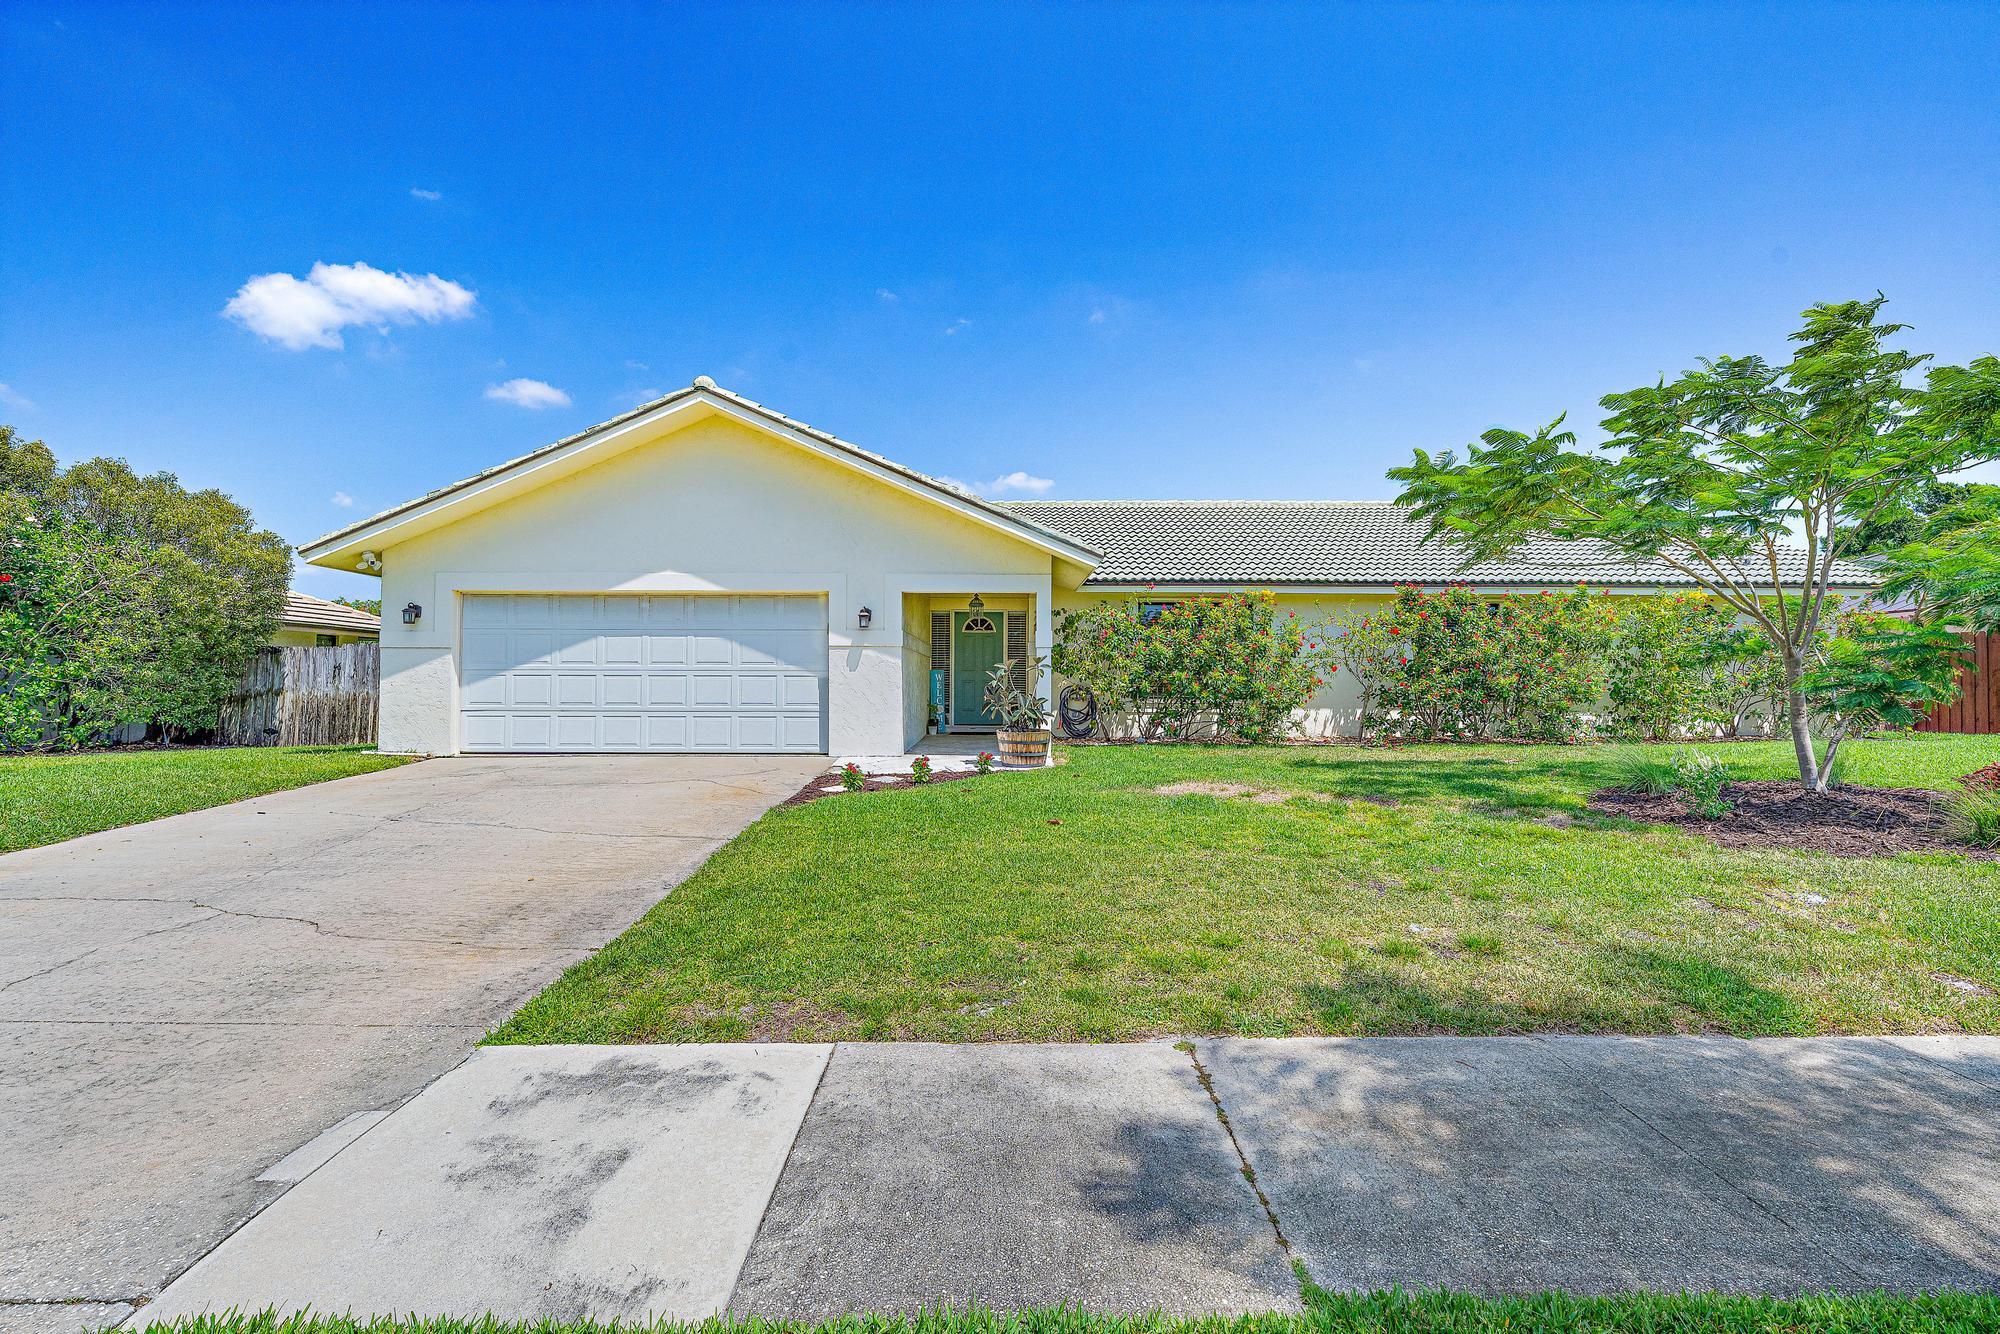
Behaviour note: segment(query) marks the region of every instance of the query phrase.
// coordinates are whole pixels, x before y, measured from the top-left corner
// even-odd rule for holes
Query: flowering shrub
[[[1265,740],[1281,734],[1324,679],[1320,658],[1307,651],[1306,627],[1293,615],[1277,613],[1271,593],[1258,592],[1186,599],[1166,607],[1148,622],[1131,603],[1108,603],[1060,614],[1052,657],[1054,668],[1069,681],[1090,688],[1104,710],[1133,714],[1147,738],[1184,740],[1200,734],[1245,741]]]
[[[913,760],[911,771],[911,780],[913,784],[923,784],[931,782],[933,777],[932,764],[928,757],[920,755]]]
[[[866,780],[865,774],[858,764],[850,762],[842,767],[840,774],[841,785],[847,792],[856,792],[864,789]]]
[[[983,775],[992,773],[995,757],[991,752],[980,751],[975,759],[975,771]]]
[[[1367,663],[1365,670],[1379,678],[1364,688],[1371,725],[1412,739],[1454,739],[1501,736],[1540,741],[1578,740],[1579,714],[1596,699],[1603,685],[1603,649],[1612,614],[1605,601],[1580,588],[1568,593],[1489,597],[1459,585],[1435,593],[1405,585],[1389,609],[1355,625],[1364,638],[1351,649],[1336,640],[1336,654]]]

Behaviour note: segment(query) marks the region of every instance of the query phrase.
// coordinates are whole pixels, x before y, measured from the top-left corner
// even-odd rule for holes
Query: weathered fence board
[[[370,744],[375,741],[380,651],[374,642],[359,642],[340,646],[268,647],[260,650],[220,712],[218,741],[232,745]]]
[[[1971,661],[1960,668],[1961,694],[1953,704],[1936,709],[1916,727],[1916,731],[1988,735],[2000,733],[2000,635],[1989,633],[1968,633],[1963,636],[1971,652]]]

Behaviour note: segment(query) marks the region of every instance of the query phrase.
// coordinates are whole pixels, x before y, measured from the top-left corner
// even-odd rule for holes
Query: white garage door
[[[828,656],[825,599],[817,597],[746,595],[467,595],[463,601],[461,746],[468,751],[820,752],[825,749],[824,704]]]

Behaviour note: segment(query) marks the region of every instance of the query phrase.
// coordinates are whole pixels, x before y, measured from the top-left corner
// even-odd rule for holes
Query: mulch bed
[[[1959,781],[1967,788],[1985,790],[1993,790],[2000,789],[2000,761],[1962,776]]]
[[[1845,788],[1826,793],[1807,793],[1794,781],[1754,781],[1728,784],[1723,793],[1736,809],[1712,822],[1693,814],[1677,795],[1652,795],[1609,789],[1594,794],[1588,803],[1590,810],[1649,823],[1679,826],[1704,835],[1723,847],[1820,851],[1845,856],[1873,856],[1904,852],[1950,852],[1993,859],[2000,853],[1971,848],[1952,839],[1935,791],[1897,788]]]
[[[824,798],[847,795],[846,789],[839,787],[839,775],[837,771],[816,776],[797,792],[779,804],[785,807],[803,805]],[[886,781],[880,777],[869,775],[861,791],[906,790],[914,786],[906,776],[899,781]],[[936,784],[983,777],[975,771],[935,771],[930,782]],[[823,790],[833,785],[834,791]]]

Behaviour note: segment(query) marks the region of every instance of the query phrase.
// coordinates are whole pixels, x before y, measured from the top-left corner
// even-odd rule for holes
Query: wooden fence
[[[379,652],[376,642],[358,642],[340,646],[272,647],[261,649],[221,711],[217,740],[228,745],[372,744],[376,740]]]
[[[1929,732],[1989,735],[2000,733],[2000,635],[1989,633],[1968,633],[1963,636],[1971,652],[1971,661],[1961,668],[1961,693],[1956,703],[1934,710],[1915,730]]]

